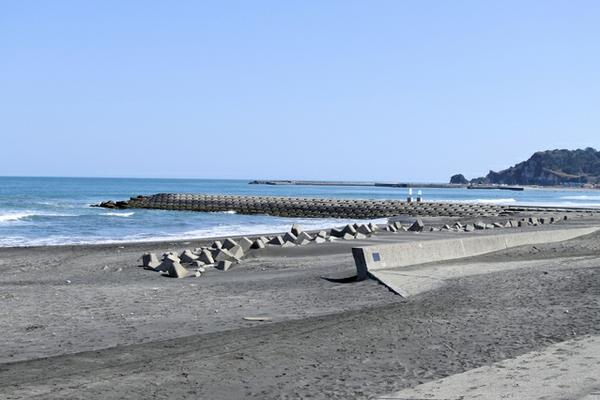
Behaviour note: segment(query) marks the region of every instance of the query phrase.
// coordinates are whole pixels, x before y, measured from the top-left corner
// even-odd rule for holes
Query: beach
[[[356,273],[350,248],[374,241],[369,239],[283,249],[268,249],[253,253],[226,273],[211,270],[199,278],[171,279],[141,268],[138,259],[143,252],[177,251],[209,244],[210,240],[0,249],[0,298],[3,304],[0,321],[4,344],[0,353],[0,391],[4,398],[202,398],[221,399],[244,398],[372,398],[546,347],[557,342],[600,333],[600,263],[600,233],[563,242],[519,247],[481,256],[448,262],[440,266],[485,264],[483,271],[497,265],[498,272],[450,278],[442,287],[404,299],[374,280],[346,283],[328,281],[320,277]],[[568,223],[564,226],[597,224],[592,218]]]

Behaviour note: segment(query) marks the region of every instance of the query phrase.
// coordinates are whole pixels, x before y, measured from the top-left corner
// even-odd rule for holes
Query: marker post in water
[[[412,188],[409,188],[408,190],[408,194],[407,201],[408,203],[412,203]]]

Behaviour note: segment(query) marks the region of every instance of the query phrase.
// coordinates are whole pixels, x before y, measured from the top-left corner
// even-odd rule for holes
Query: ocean
[[[89,206],[105,200],[125,200],[134,195],[148,195],[161,192],[176,192],[245,195],[267,195],[309,197],[375,199],[404,199],[407,195],[407,189],[374,187],[249,185],[247,180],[164,179],[92,178],[0,177],[0,247],[75,244],[110,243],[157,240],[174,240],[207,237],[285,231],[295,222],[307,229],[325,228],[350,222],[345,220],[328,219],[286,218],[257,215],[241,215],[231,212],[209,213],[134,209],[126,210],[108,210]],[[600,207],[600,191],[541,189],[527,189],[523,192],[491,190],[444,189],[422,189],[424,201],[444,201],[505,204]],[[413,189],[415,196],[418,189]]]

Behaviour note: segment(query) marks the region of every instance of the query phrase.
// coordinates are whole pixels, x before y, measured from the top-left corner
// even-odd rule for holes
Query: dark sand
[[[144,250],[164,251],[198,246],[198,242],[186,243],[55,247],[26,249],[0,249],[0,333],[0,399],[184,398],[207,399],[369,398],[518,355],[578,336],[600,333],[600,233],[563,243],[523,247],[453,263],[523,261],[521,269],[454,279],[445,287],[406,299],[396,296],[374,281],[345,284],[327,282],[318,276],[355,270],[348,244],[330,244],[304,251],[257,253],[227,273],[211,271],[201,278],[171,279],[138,267],[137,259]],[[245,322],[244,316],[269,316],[273,322]]]

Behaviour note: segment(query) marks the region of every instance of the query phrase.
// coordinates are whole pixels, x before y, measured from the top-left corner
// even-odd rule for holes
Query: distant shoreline
[[[403,188],[410,189],[429,188],[452,189],[476,189],[505,190],[522,191],[526,189],[545,189],[578,190],[597,190],[600,188],[594,187],[568,186],[549,186],[527,185],[507,185],[485,184],[461,184],[439,183],[425,183],[393,182],[336,181],[306,180],[252,180],[248,184],[261,185],[286,186],[332,186],[377,187]]]

